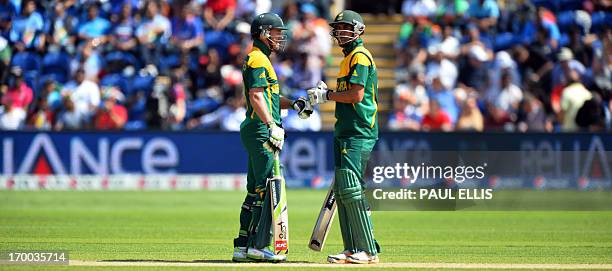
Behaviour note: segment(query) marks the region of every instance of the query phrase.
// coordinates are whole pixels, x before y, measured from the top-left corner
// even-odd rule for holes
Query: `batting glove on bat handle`
[[[264,147],[269,150],[269,151],[274,152],[282,150],[282,149],[284,142],[285,134],[284,129],[278,126],[273,122],[270,122],[266,124],[268,125],[269,139],[264,143]]]
[[[312,114],[313,110],[313,108],[309,101],[304,98],[305,97],[300,97],[292,103],[292,108],[297,111],[298,115],[301,119],[307,119]]]

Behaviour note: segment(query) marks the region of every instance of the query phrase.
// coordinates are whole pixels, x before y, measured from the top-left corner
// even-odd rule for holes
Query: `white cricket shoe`
[[[247,257],[247,248],[245,247],[234,247],[234,250],[232,260],[234,262],[252,262],[253,260]]]
[[[328,255],[327,261],[330,263],[338,264],[342,264],[346,263],[347,257],[351,255],[352,253],[351,251],[347,250],[335,255]]]
[[[360,251],[360,252],[355,253],[348,256],[347,257],[346,261],[350,263],[359,264],[374,264],[379,262],[379,259],[377,255],[371,255],[368,253],[364,251]]]
[[[287,259],[286,255],[277,255],[267,247],[261,249],[253,248],[249,247],[247,251],[247,257],[254,260],[260,261],[273,262],[277,262],[286,261]]]

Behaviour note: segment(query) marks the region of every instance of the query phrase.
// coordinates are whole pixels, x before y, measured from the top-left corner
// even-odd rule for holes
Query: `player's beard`
[[[337,44],[341,47],[345,47],[349,45],[355,40],[359,37],[358,36],[355,32],[348,30],[333,30],[331,33],[332,37],[336,40]]]

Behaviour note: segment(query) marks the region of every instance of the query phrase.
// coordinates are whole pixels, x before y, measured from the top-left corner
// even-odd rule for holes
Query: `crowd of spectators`
[[[41,0],[0,0],[0,129],[74,130],[79,129],[156,129],[179,130],[191,129],[238,130],[245,112],[241,73],[242,62],[251,45],[249,23],[254,15],[269,11],[279,13],[289,28],[289,45],[286,51],[273,57],[282,93],[292,98],[305,95],[305,90],[326,79],[323,70],[329,62],[332,42],[329,35],[329,0],[272,1],[268,0]],[[404,19],[395,48],[397,57],[396,80],[392,109],[383,129],[426,131],[502,130],[507,131],[601,131],[611,129],[612,6],[607,0],[405,0],[401,7]],[[321,117],[316,110],[309,120],[303,122],[292,110],[283,120],[287,130],[321,130]]]
[[[396,75],[397,85],[395,89],[393,111],[389,116],[388,127],[395,130],[452,131],[481,131],[485,130],[550,132],[555,131],[610,131],[612,123],[611,113],[612,103],[612,2],[603,0],[498,1],[492,0],[404,0],[401,10],[404,18],[396,48],[399,59]]]
[[[141,129],[165,129],[169,130],[202,129],[237,131],[245,115],[241,73],[243,59],[251,49],[250,23],[254,15],[270,11],[281,13],[290,30],[290,41],[288,49],[273,60],[285,96],[298,97],[322,79],[324,66],[331,49],[327,23],[328,7],[325,0],[280,3],[268,0],[177,0],[168,1],[148,0],[49,0],[45,1],[21,0],[0,0],[0,130],[31,129],[43,130],[114,129],[136,130]],[[285,128],[291,130],[319,130],[322,124],[317,112],[307,121],[298,121],[294,112],[288,112]]]

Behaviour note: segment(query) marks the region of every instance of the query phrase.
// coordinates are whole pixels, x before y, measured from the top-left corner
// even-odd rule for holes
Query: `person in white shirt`
[[[516,85],[512,81],[512,76],[509,70],[503,70],[501,77],[501,81],[499,87],[493,87],[490,91],[488,97],[489,102],[499,108],[508,113],[513,113],[517,111],[520,103],[523,98],[523,93],[521,89]]]
[[[4,104],[3,109],[0,109],[0,130],[17,130],[23,127],[26,117],[26,112],[21,108],[12,106],[10,99],[4,99]]]
[[[437,8],[436,2],[433,0],[404,0],[401,10],[403,15],[407,16],[418,17],[428,17],[433,16]]]
[[[445,58],[441,48],[440,44],[439,44],[428,47],[428,52],[430,56],[430,59],[426,66],[427,73],[426,77],[429,81],[435,76],[439,76],[441,81],[445,88],[450,89],[454,88],[457,80],[458,74],[458,70],[456,65],[451,61]]]
[[[78,69],[75,75],[75,81],[69,84],[67,89],[74,88],[70,94],[71,99],[74,103],[76,111],[88,118],[94,113],[96,109],[99,105],[101,100],[100,95],[100,90],[98,84],[90,80],[85,78],[85,73],[82,69]]]

